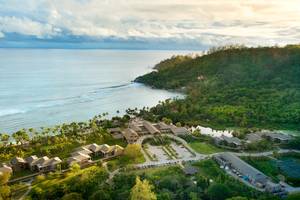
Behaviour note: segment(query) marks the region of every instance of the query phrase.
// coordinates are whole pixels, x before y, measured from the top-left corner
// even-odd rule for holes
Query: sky
[[[216,46],[221,46],[229,44],[243,44],[249,46],[259,46],[282,45],[300,43],[300,0],[188,0],[58,0],[0,0],[0,47],[10,47],[19,48],[28,47],[51,48],[104,48],[149,49],[197,49],[201,50]]]

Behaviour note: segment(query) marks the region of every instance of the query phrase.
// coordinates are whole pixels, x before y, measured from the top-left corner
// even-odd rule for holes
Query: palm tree
[[[23,128],[22,130],[18,131],[14,133],[13,133],[12,137],[14,138],[17,143],[17,144],[21,143],[21,146],[25,141],[29,141],[29,136]]]
[[[1,142],[5,145],[3,146],[7,146],[7,145],[9,141],[10,135],[9,135],[5,133],[1,134],[0,133],[0,138]]]

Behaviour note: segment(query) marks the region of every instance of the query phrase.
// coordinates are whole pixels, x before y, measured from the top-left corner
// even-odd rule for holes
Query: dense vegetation
[[[194,164],[200,171],[194,176],[186,176],[179,166],[167,167],[123,172],[118,174],[113,178],[111,183],[105,183],[108,174],[102,168],[94,166],[86,169],[81,170],[74,168],[65,175],[53,174],[47,177],[38,177],[34,184],[33,189],[30,193],[30,199],[85,199],[94,200],[98,199],[109,200],[157,200],[181,199],[192,200],[200,199],[207,200],[223,200],[238,196],[242,196],[251,199],[259,199],[263,200],[278,199],[273,196],[259,192],[240,183],[236,180],[230,177],[223,172],[213,160],[206,160]]]
[[[125,147],[126,145],[125,141],[121,139],[115,139],[108,133],[106,129],[111,127],[122,126],[128,121],[128,116],[121,117],[115,117],[111,120],[104,119],[102,115],[95,116],[95,117],[87,122],[82,122],[58,125],[53,127],[46,128],[42,127],[38,129],[32,129],[34,128],[20,130],[12,134],[12,139],[14,139],[16,143],[12,143],[8,134],[0,134],[0,162],[6,162],[15,156],[24,157],[32,155],[53,157],[57,156],[63,159],[70,156],[70,153],[77,147],[87,144],[95,143],[100,144],[107,144],[112,145],[117,144]]]
[[[160,63],[154,68],[157,70],[137,78],[136,81],[158,88],[173,89],[183,91],[187,94],[186,98],[173,101],[166,101],[149,110],[155,115],[149,115],[149,112],[141,112],[146,116],[159,118],[166,117],[170,118],[175,122],[179,121],[184,123],[195,124],[211,125],[219,127],[256,127],[273,128],[300,129],[299,123],[300,119],[300,48],[296,46],[289,46],[282,48],[276,47],[254,48],[247,48],[246,47],[225,47],[211,50],[205,55],[193,58],[188,56],[175,56]]]

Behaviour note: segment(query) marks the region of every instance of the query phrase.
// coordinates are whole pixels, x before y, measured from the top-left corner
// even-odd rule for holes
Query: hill
[[[173,89],[183,91],[187,94],[186,99],[182,100],[169,101],[152,108],[150,112],[159,118],[166,116],[170,118],[174,121],[180,121],[190,124],[208,124],[220,127],[258,127],[269,128],[300,129],[300,50],[299,46],[290,45],[282,48],[276,47],[246,48],[247,47],[223,47],[210,50],[206,55],[200,56],[194,58],[187,56],[175,56],[161,62],[155,66],[156,71],[137,78],[135,81],[157,88],[166,89]]]

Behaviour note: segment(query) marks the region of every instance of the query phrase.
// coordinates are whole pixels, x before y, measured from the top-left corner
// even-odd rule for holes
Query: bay
[[[155,105],[161,100],[178,97],[181,98],[181,94],[160,90],[153,89],[137,83],[131,82],[138,76],[150,72],[155,64],[162,60],[174,55],[192,53],[190,52],[142,50],[95,50],[41,49],[0,49],[0,132],[6,132],[11,133],[23,128],[34,128],[52,126],[58,124],[76,121],[86,121],[96,115],[108,112],[110,117],[116,115],[119,110],[121,115],[125,113],[126,108],[141,108],[145,106],[151,107]]]

